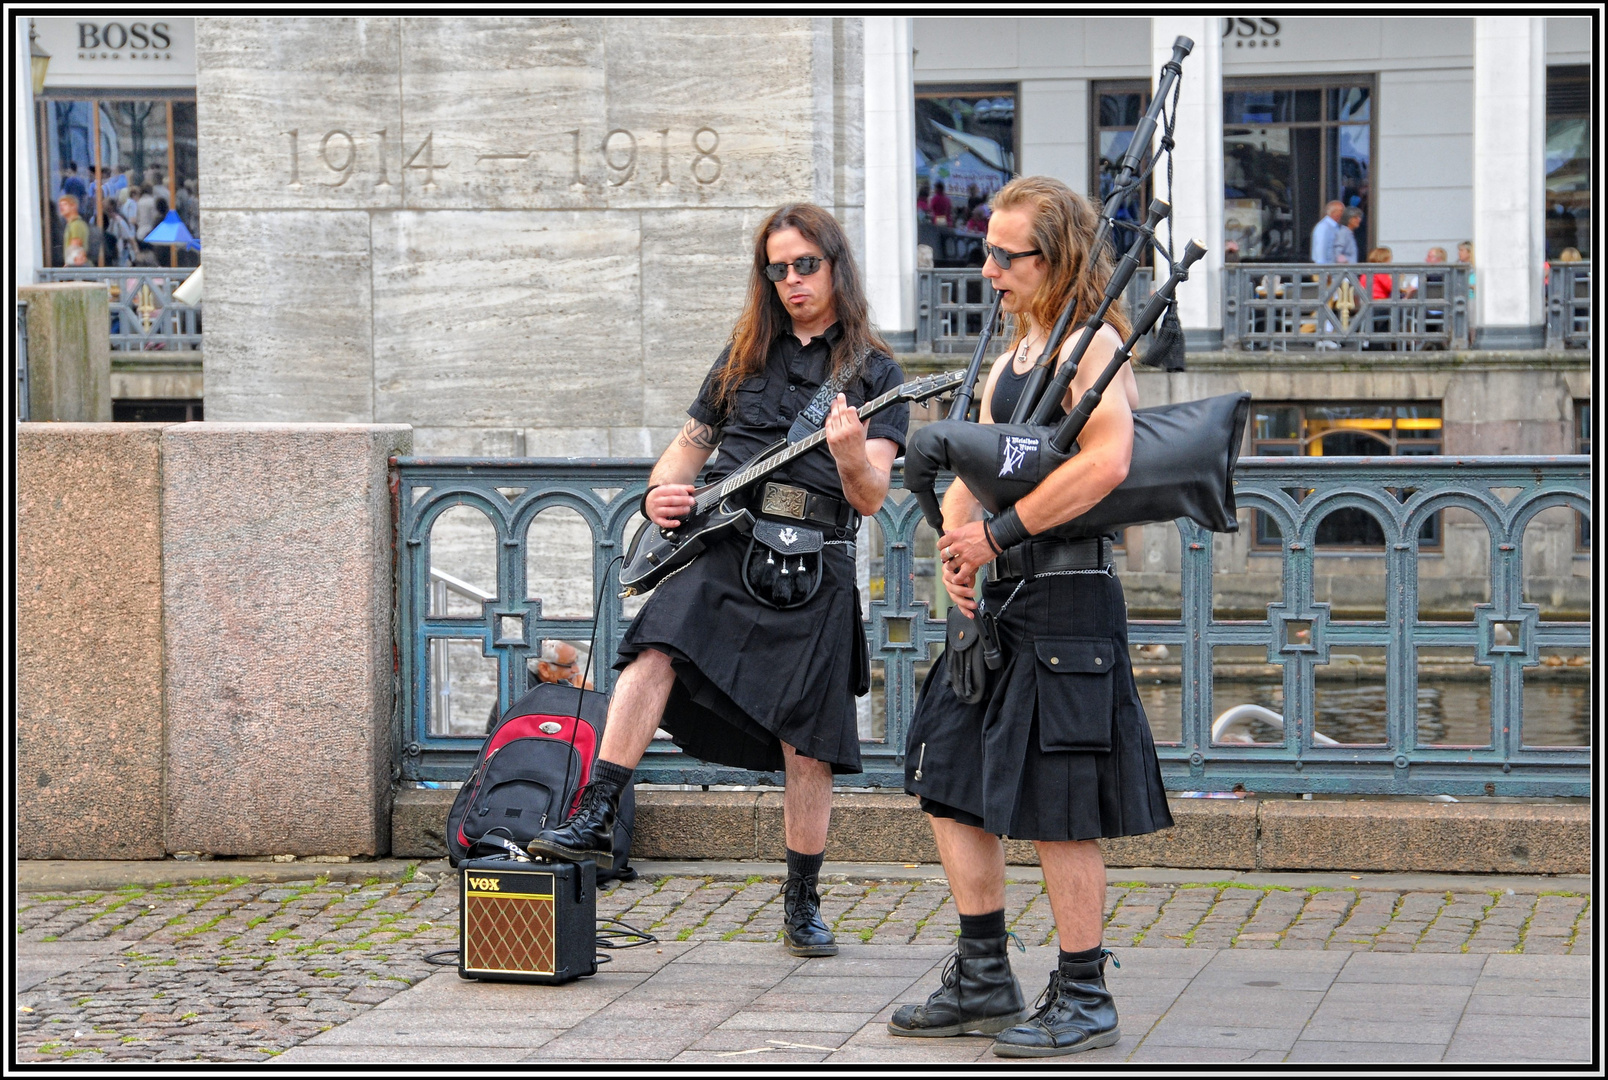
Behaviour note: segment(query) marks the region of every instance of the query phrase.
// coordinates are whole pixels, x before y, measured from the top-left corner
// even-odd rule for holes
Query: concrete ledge
[[[1382,800],[1169,799],[1176,826],[1161,833],[1103,841],[1107,866],[1250,871],[1316,870],[1414,873],[1589,874],[1591,807],[1584,803],[1466,801],[1454,804]],[[633,860],[782,860],[782,792],[674,791],[639,789]],[[913,796],[891,793],[836,793],[827,851],[833,863],[936,863],[938,855],[927,823]],[[438,857],[443,854],[442,829],[454,790],[405,789],[398,792],[392,815],[393,857]],[[1021,867],[1038,864],[1031,843],[1007,841],[1007,862]]]
[[[1260,808],[1259,868],[1268,869],[1418,870],[1427,871],[1573,874],[1591,872],[1591,806],[1582,804],[1520,803],[1446,803],[1324,800],[1320,801],[1264,800]]]

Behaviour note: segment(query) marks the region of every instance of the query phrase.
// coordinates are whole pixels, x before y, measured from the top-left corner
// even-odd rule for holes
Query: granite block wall
[[[667,444],[740,308],[752,232],[767,211],[805,198],[833,208],[863,250],[863,59],[858,18],[546,18],[514,17],[200,18],[196,29],[199,148],[208,240],[207,417],[219,420],[407,423],[415,426],[417,453],[655,454]]]
[[[392,617],[392,513],[387,475],[389,456],[409,453],[411,432],[401,425],[237,424],[207,422],[171,426],[163,432],[162,554],[167,734],[166,802],[169,850],[239,855],[378,854],[388,848],[395,675]]]
[[[33,421],[99,422],[111,420],[111,398],[109,289],[102,283],[66,282],[18,286],[17,301],[28,303],[27,321],[29,384],[29,419]]]
[[[16,428],[16,624],[15,839],[19,859],[155,859],[164,855],[163,776],[161,465],[159,424],[29,423]]]

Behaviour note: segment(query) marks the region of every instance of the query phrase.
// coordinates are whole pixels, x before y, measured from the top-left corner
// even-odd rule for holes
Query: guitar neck
[[[709,493],[709,505],[713,506],[733,494],[763,479],[824,442],[827,436],[823,427],[772,456],[751,464],[728,477]],[[865,419],[900,399],[905,388],[900,387],[878,396],[858,408],[860,418]]]

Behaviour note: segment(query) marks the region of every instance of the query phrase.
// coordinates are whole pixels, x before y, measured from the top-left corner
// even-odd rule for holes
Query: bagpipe
[[[1125,340],[1070,414],[1053,427],[1048,424],[1077,374],[1078,366],[1113,304],[1117,303],[1170,207],[1155,199],[1134,241],[1113,270],[1100,304],[1082,325],[1087,330],[1057,371],[1053,366],[1073,323],[1075,299],[1062,311],[1028,380],[1009,423],[984,425],[965,421],[1002,296],[998,296],[948,418],[923,427],[910,438],[904,460],[904,487],[915,495],[928,522],[941,534],[943,522],[935,487],[939,470],[953,471],[991,515],[1003,512],[1078,452],[1077,438],[1136,345],[1171,306],[1177,287],[1207,249],[1193,239],[1134,322]],[[1214,532],[1237,531],[1233,477],[1249,409],[1250,394],[1238,393],[1134,411],[1134,448],[1126,479],[1085,514],[1047,531],[1047,535],[1072,539],[1099,535],[1129,526],[1187,518]],[[1139,169],[1165,99],[1194,43],[1180,36],[1159,81],[1158,89],[1124,156],[1119,177],[1103,209],[1091,253],[1103,250],[1117,206],[1148,173]]]

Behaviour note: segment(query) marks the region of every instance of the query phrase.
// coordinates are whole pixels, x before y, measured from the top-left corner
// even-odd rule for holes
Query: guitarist
[[[1057,1056],[1118,1042],[1117,1011],[1104,984],[1103,905],[1107,887],[1098,839],[1152,832],[1172,825],[1153,741],[1137,695],[1128,656],[1126,610],[1120,583],[1112,572],[1110,539],[1062,540],[1042,534],[1092,508],[1126,478],[1131,459],[1137,389],[1131,370],[1124,366],[1081,433],[1078,452],[1004,513],[986,522],[978,500],[959,479],[946,492],[939,549],[945,588],[956,605],[975,617],[982,599],[984,642],[994,627],[1001,658],[977,704],[962,703],[947,678],[948,652],[931,667],[907,735],[905,786],[929,817],[961,921],[959,948],[943,985],[923,1004],[902,1006],[887,1025],[895,1036],[942,1037],[976,1032],[997,1035],[993,1049],[999,1056]],[[1000,189],[989,220],[984,274],[1003,295],[1001,307],[1016,316],[1016,346],[996,361],[981,399],[983,423],[1009,422],[1057,315],[1074,299],[1079,321],[1097,307],[1113,269],[1105,251],[1091,251],[1099,219],[1089,202],[1056,179],[1026,176]],[[1059,936],[1060,956],[1036,1013],[1029,1016],[1006,954],[1004,835],[1035,842]],[[1072,408],[1104,369],[1130,327],[1115,307],[1085,354],[1062,407]],[[1059,356],[1064,361],[1078,343],[1074,333]],[[1001,472],[1021,462],[1002,452]],[[979,587],[976,573],[987,565],[989,581]]]
[[[826,210],[810,204],[792,204],[774,211],[756,232],[745,307],[688,413],[690,418],[652,471],[642,511],[657,527],[676,528],[693,507],[693,481],[718,446],[710,480],[729,475],[784,438],[792,442],[825,425],[827,452],[809,451],[772,476],[769,483],[741,493],[756,520],[752,538],[730,530],[690,563],[660,582],[619,646],[618,678],[596,767],[573,816],[530,843],[533,855],[567,861],[611,859],[613,825],[621,796],[656,729],[662,726],[684,750],[702,760],[756,771],[785,771],[784,818],[789,876],[783,889],[786,945],[797,956],[829,956],[838,952],[833,935],[820,917],[817,883],[827,837],[833,774],[862,771],[854,698],[869,691],[870,665],[855,575],[855,539],[861,516],[876,513],[888,492],[892,463],[904,446],[909,407],[901,402],[861,422],[855,406],[900,385],[903,373],[869,322],[868,305],[844,231]],[[767,524],[786,539],[817,533],[819,545],[811,556],[793,556],[755,544]]]

